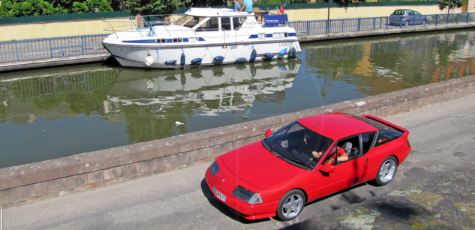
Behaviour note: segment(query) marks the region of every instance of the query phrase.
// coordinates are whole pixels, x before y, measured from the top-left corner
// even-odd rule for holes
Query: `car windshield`
[[[333,144],[333,140],[309,129],[303,126],[298,122],[294,122],[282,128],[267,138],[263,140],[264,145],[273,153],[277,156],[290,163],[309,170],[313,169],[320,159],[313,157],[312,153],[313,151],[318,152],[325,153],[329,147]]]

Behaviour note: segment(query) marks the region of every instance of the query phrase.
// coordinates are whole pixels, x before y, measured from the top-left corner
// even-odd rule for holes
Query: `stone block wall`
[[[10,206],[45,198],[58,196],[86,190],[143,176],[151,175],[201,162],[208,161],[224,153],[257,141],[262,140],[267,129],[275,130],[297,119],[313,115],[330,112],[341,112],[357,114],[369,114],[380,117],[385,117],[414,110],[431,104],[455,99],[475,93],[475,76],[469,76],[428,85],[338,103],[243,123],[181,135],[163,139],[80,154],[46,161],[0,169],[0,206]]]

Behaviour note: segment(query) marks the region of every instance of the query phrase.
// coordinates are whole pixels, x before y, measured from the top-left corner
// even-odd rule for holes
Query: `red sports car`
[[[217,157],[207,170],[205,177],[208,185],[216,197],[235,212],[247,219],[252,220],[277,216],[282,220],[291,220],[300,214],[305,204],[314,200],[337,192],[361,183],[372,181],[377,185],[383,185],[389,183],[395,175],[397,168],[406,158],[412,149],[408,139],[409,131],[386,121],[370,115],[357,116],[339,113],[329,113],[303,118],[284,127],[273,133],[270,129],[266,132],[264,140],[237,149]]]

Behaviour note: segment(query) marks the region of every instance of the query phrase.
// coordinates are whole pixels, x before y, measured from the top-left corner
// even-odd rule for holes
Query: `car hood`
[[[229,170],[232,173],[240,179],[260,189],[264,189],[275,184],[296,176],[306,170],[301,168],[300,168],[284,161],[270,152],[263,146],[261,142],[257,142],[252,144],[251,144],[227,153],[221,156],[223,162]]]

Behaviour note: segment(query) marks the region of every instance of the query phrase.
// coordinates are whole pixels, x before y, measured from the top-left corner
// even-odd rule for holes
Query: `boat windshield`
[[[294,122],[280,129],[263,141],[265,146],[273,153],[277,156],[288,162],[306,169],[313,169],[320,159],[314,157],[312,151],[325,153],[334,141],[327,137],[313,131],[305,127],[298,122]]]
[[[183,25],[188,27],[192,27],[197,24],[197,21],[194,21],[194,17],[192,16],[184,15],[174,22],[173,23],[173,24],[182,26]]]

